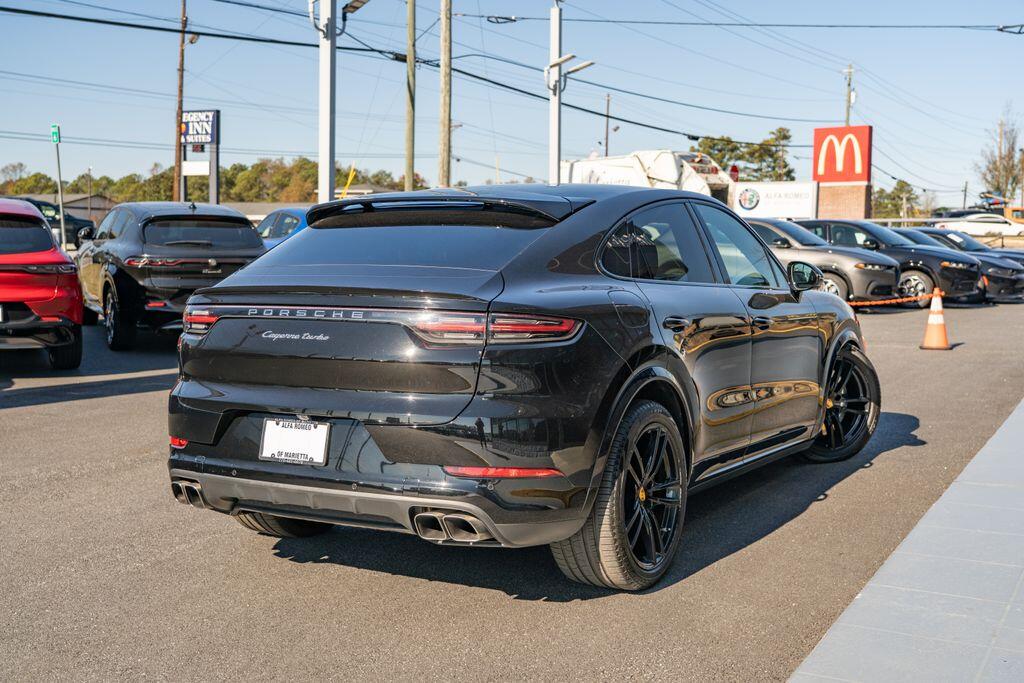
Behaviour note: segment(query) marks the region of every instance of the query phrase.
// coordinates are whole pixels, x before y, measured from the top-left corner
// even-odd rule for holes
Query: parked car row
[[[8,199],[16,199],[27,202],[35,206],[42,215],[52,232],[56,243],[62,245],[60,210],[59,205],[32,197],[4,197]],[[67,242],[77,244],[76,237],[79,231],[86,227],[94,227],[93,221],[75,216],[69,212],[64,211],[64,228],[67,232]]]

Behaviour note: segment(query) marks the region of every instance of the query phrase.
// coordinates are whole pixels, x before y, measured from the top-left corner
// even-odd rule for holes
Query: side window
[[[299,224],[299,219],[289,214],[282,214],[281,220],[279,222],[278,231],[283,238],[291,234],[296,229]]]
[[[115,239],[123,233],[125,228],[132,218],[133,215],[128,210],[121,210],[116,221],[111,225],[109,239]]]
[[[852,225],[840,224],[834,224],[832,227],[832,244],[843,246],[859,247],[863,245],[866,240],[872,237],[863,230]]]
[[[823,223],[816,223],[812,224],[801,224],[803,227],[819,237],[823,239],[827,239],[826,234],[826,228],[827,224]]]
[[[765,248],[745,225],[727,213],[715,207],[701,203],[694,203],[693,206],[705,224],[732,283],[741,286],[766,287],[782,287],[783,283],[778,276],[778,268],[769,256]]]
[[[610,274],[622,277],[632,277],[631,266],[631,224],[627,222],[620,225],[608,239],[603,250],[601,262],[604,269]]]
[[[268,238],[273,237],[272,232],[273,227],[280,215],[276,213],[271,213],[264,217],[257,226],[256,229],[262,238]]]
[[[111,234],[111,226],[118,221],[120,216],[123,214],[123,210],[116,209],[107,214],[107,215],[100,224],[97,230],[95,237],[96,240],[102,240],[110,238]]]
[[[640,279],[685,282],[714,283],[715,279],[706,250],[699,237],[697,228],[683,204],[670,204],[656,207],[639,212],[628,220],[633,226],[636,247],[637,269],[636,277]]]

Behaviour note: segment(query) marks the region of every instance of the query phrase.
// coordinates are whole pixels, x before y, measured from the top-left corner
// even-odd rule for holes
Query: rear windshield
[[[477,269],[495,271],[503,267],[528,245],[546,231],[545,229],[462,225],[402,225],[382,227],[313,228],[303,230],[270,251],[258,261],[257,266],[324,265],[397,265]]]
[[[144,242],[151,245],[164,246],[245,248],[262,246],[262,241],[256,231],[249,224],[236,221],[193,219],[166,219],[149,222],[144,228]]]
[[[37,219],[8,216],[0,216],[0,254],[11,254],[46,251],[54,247],[50,229]]]

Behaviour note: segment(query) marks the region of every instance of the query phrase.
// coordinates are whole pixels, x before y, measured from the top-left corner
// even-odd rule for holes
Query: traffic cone
[[[952,348],[948,340],[945,323],[940,289],[936,286],[933,293],[924,339],[919,348],[925,350],[948,350]]]

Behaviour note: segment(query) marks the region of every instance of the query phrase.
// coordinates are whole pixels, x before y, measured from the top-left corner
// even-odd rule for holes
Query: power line
[[[111,26],[178,34],[178,29],[113,20],[45,12],[0,6],[0,12]],[[648,129],[682,136],[692,141],[703,139],[714,141],[727,141],[749,146],[777,148],[808,148],[812,145],[787,144],[731,140],[726,138],[703,135],[618,116],[610,116],[611,120]],[[309,48],[316,46],[311,43],[250,35],[207,31],[190,31],[200,36],[264,44],[285,45]],[[453,73],[534,99],[547,101],[547,96],[536,93],[459,68],[452,68]],[[404,63],[407,56],[401,52],[373,47],[355,39],[366,47],[337,46],[338,50],[360,53],[376,53]],[[564,107],[605,119],[605,112],[564,102]],[[439,65],[436,60],[417,59],[417,62],[437,69]]]
[[[997,31],[1018,34],[1024,31],[1023,25],[979,24],[854,24],[832,23],[781,23],[777,22],[682,20],[661,20],[590,18],[563,18],[565,22],[604,24],[635,25],[656,25],[706,27],[771,28],[838,29],[896,29],[919,30],[972,30]],[[493,24],[505,24],[523,21],[548,21],[547,17],[535,16],[497,15],[458,13],[458,16],[469,18],[482,18]]]

